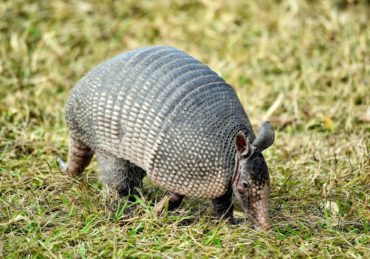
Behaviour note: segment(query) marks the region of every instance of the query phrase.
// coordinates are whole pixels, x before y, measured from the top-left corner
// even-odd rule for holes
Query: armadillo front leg
[[[227,192],[223,195],[219,197],[212,200],[213,206],[213,213],[216,218],[221,219],[225,219],[231,222],[232,223],[234,222],[233,215],[232,191],[232,190],[231,186]]]
[[[58,161],[60,169],[63,173],[65,173],[70,176],[77,176],[81,174],[90,162],[93,155],[92,149],[80,141],[76,139],[71,136],[70,139],[68,157],[67,164],[64,163],[62,159],[58,158]]]

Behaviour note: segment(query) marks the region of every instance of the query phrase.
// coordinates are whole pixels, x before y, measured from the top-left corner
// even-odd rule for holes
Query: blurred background
[[[250,246],[238,246],[247,240],[242,227],[230,234],[227,225],[208,232],[209,226],[200,223],[191,230],[174,230],[173,236],[168,236],[166,227],[155,229],[161,232],[160,242],[173,244],[150,251],[148,243],[137,246],[130,252],[169,255],[189,251],[205,256],[239,255],[242,251],[245,255],[318,255],[369,256],[369,196],[370,82],[370,2],[365,0],[327,0],[199,1],[119,1],[3,0],[0,4],[0,207],[2,211],[0,215],[0,254],[6,252],[16,256],[29,252],[52,256],[62,249],[67,249],[64,255],[81,256],[81,251],[89,255],[96,255],[107,250],[106,255],[122,255],[127,250],[108,250],[130,237],[109,221],[101,224],[113,233],[120,233],[118,240],[102,234],[107,241],[97,244],[90,232],[72,238],[74,242],[63,245],[66,234],[86,224],[86,211],[98,218],[105,218],[104,209],[95,203],[101,188],[97,180],[96,165],[91,166],[84,179],[85,187],[73,185],[60,174],[55,163],[55,154],[65,156],[67,152],[67,129],[65,124],[63,107],[69,92],[78,79],[99,63],[122,52],[148,45],[169,45],[185,51],[210,66],[235,88],[255,128],[264,120],[270,119],[277,130],[277,138],[273,147],[265,153],[270,168],[272,181],[271,210],[273,223],[277,227],[269,237],[252,234]],[[65,206],[83,209],[70,225],[60,225],[71,220],[63,212]],[[137,234],[136,238],[144,238],[155,230],[143,228],[142,234]],[[196,232],[209,233],[212,239],[203,240]],[[61,228],[60,240],[52,230],[55,226]],[[97,207],[84,205],[89,196]],[[186,241],[185,232],[192,236],[195,244]],[[184,248],[178,253],[173,248],[181,244]],[[202,201],[199,206],[206,209],[207,203]],[[46,222],[52,222],[53,228],[48,228]],[[190,202],[184,209],[192,207]]]
[[[366,87],[369,71],[369,4],[365,1],[343,0],[327,1],[178,1],[37,1],[14,0],[0,3],[1,53],[1,96],[5,97],[8,88],[13,90],[13,95],[22,94],[29,102],[30,95],[47,102],[43,96],[49,96],[62,101],[68,91],[81,76],[97,64],[124,51],[148,45],[170,45],[185,51],[198,58],[215,70],[236,88],[252,120],[256,123],[263,117],[274,115],[287,115],[276,119],[279,124],[295,124],[316,127],[322,119],[326,128],[333,129],[335,123],[346,129],[351,129],[356,119],[365,120],[369,95]],[[9,104],[11,110],[17,109]],[[33,107],[32,112],[39,113]]]

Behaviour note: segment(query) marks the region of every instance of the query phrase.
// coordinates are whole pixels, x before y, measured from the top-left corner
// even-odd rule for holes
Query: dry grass
[[[199,2],[185,1],[49,1],[8,0],[0,2],[0,257],[118,257],[122,256],[207,257],[243,256],[308,257],[370,257],[369,211],[370,167],[370,113],[370,43],[369,2],[348,0],[324,1],[216,1],[204,0]],[[272,180],[271,211],[273,227],[268,233],[258,233],[250,230],[247,223],[234,226],[210,220],[209,201],[187,199],[179,211],[157,218],[150,202],[161,197],[162,192],[148,183],[130,216],[125,216],[126,200],[114,213],[107,211],[102,202],[102,187],[98,181],[96,162],[91,165],[82,179],[68,179],[58,171],[55,161],[56,153],[65,156],[67,151],[67,131],[63,118],[63,105],[72,86],[82,75],[98,63],[123,51],[146,45],[171,45],[184,50],[204,61],[235,87],[255,127],[264,119],[271,119],[277,128],[277,142],[266,153]]]

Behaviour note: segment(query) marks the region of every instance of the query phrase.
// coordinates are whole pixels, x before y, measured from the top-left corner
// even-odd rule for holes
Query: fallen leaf
[[[326,128],[332,131],[334,130],[334,124],[331,118],[327,116],[324,116],[324,123]]]

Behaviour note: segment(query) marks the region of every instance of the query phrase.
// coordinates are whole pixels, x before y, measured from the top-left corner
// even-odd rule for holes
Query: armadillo
[[[141,186],[143,178],[146,174],[153,183],[168,191],[170,209],[178,208],[184,196],[208,198],[212,199],[215,216],[223,218],[233,219],[233,193],[248,217],[256,227],[265,228],[269,226],[268,206],[269,198],[269,177],[267,165],[261,152],[274,142],[274,131],[269,121],[263,124],[257,138],[234,89],[206,65],[182,51],[166,46],[150,46],[126,52],[100,64],[79,80],[72,90],[65,107],[65,119],[70,131],[70,140],[67,164],[60,163],[61,169],[68,174],[74,176],[81,174],[95,153],[102,181],[118,191],[121,197],[134,192]]]

